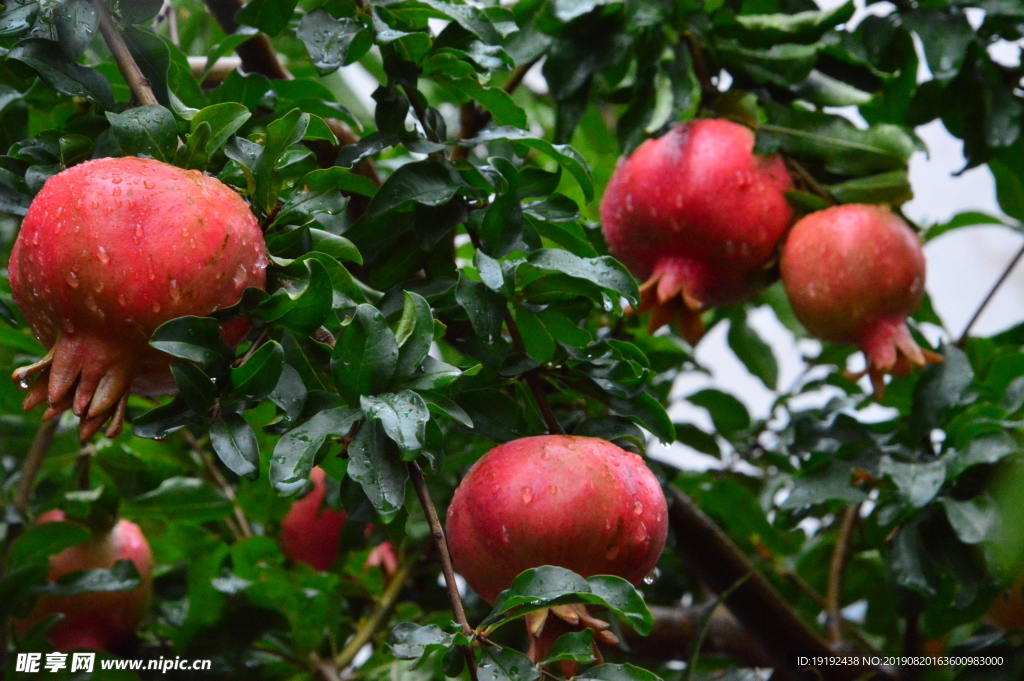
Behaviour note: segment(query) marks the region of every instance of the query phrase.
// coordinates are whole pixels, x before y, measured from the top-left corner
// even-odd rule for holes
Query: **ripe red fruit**
[[[825,341],[857,344],[864,353],[870,378],[877,398],[884,392],[884,373],[906,374],[916,365],[942,361],[942,356],[920,348],[911,336],[904,320],[917,309],[924,295],[925,260],[918,238],[903,220],[886,208],[872,205],[847,204],[812,213],[796,223],[783,246],[781,258],[781,278],[795,314],[809,332]]]
[[[599,438],[552,435],[519,439],[494,448],[471,468],[456,490],[447,514],[447,540],[456,569],[489,604],[524,570],[548,564],[566,568],[586,577],[601,574],[617,575],[637,585],[651,572],[663,550],[667,533],[667,505],[659,484],[641,458]]]
[[[46,419],[71,408],[81,419],[80,434],[84,441],[110,420],[106,434],[113,437],[121,430],[128,393],[156,395],[174,392],[168,356],[146,345],[153,331],[164,322],[183,315],[203,316],[237,302],[244,287],[264,287],[267,260],[262,232],[247,205],[238,194],[214,178],[146,158],[102,158],[75,166],[50,178],[30,206],[11,254],[9,274],[13,297],[37,337],[51,350],[40,363],[14,371],[15,382],[30,389],[23,406],[27,410],[47,401]],[[248,330],[248,320],[237,320],[221,328],[226,343],[237,344]]]
[[[281,540],[284,553],[290,560],[304,562],[317,570],[324,571],[329,569],[338,556],[340,536],[346,520],[345,510],[337,510],[323,504],[326,493],[325,479],[326,475],[322,468],[316,467],[311,472],[312,490],[304,497],[294,503],[282,521]]]
[[[699,313],[709,307],[742,302],[762,288],[761,273],[775,256],[777,247],[794,215],[783,193],[794,186],[779,155],[758,156],[753,153],[754,135],[747,127],[720,119],[704,119],[680,124],[662,137],[646,141],[614,172],[601,203],[602,228],[610,251],[643,283],[640,311],[653,310],[650,325],[652,331],[675,318],[688,342],[695,343],[705,332]]]
[[[57,650],[65,652],[83,648],[106,651],[130,638],[146,614],[152,589],[153,557],[148,543],[138,526],[122,518],[108,533],[92,537],[84,543],[67,548],[50,558],[51,569],[48,580],[53,581],[70,572],[102,568],[109,569],[119,560],[132,560],[141,578],[141,586],[131,591],[81,593],[73,596],[42,596],[28,616],[14,624],[21,636],[34,626],[58,613],[65,615],[49,629],[48,638]],[[41,516],[39,522],[64,522],[64,513],[56,509]]]

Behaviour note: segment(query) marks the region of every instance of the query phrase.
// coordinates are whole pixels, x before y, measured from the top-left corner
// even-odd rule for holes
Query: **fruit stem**
[[[363,646],[369,642],[380,628],[386,623],[399,598],[401,592],[411,573],[412,567],[411,563],[402,567],[395,573],[370,616],[365,620],[345,647],[333,660],[333,665],[339,669],[343,669],[349,666]]]
[[[135,61],[115,24],[104,0],[92,0],[92,5],[97,13],[99,21],[99,27],[105,41],[122,76],[128,85],[134,97],[140,105],[154,105],[158,103],[150,84]]]
[[[1022,246],[1008,264],[999,278],[992,287],[968,322],[956,344],[962,348],[968,338],[972,328],[998,291],[1008,278],[1018,263],[1024,255],[1024,246]]]
[[[849,547],[859,514],[860,504],[854,504],[846,509],[841,521],[833,553],[831,559],[825,596],[826,630],[829,643],[834,646],[842,643],[842,624],[843,620],[841,612],[843,582],[847,560],[849,555]]]
[[[467,638],[474,639],[475,633],[468,623],[455,578],[455,574],[444,532],[435,507],[430,496],[422,470],[416,461],[411,461],[408,465],[411,480],[426,517],[441,560],[443,575],[455,618],[462,628],[462,632]],[[475,656],[472,648],[468,646],[463,649],[471,681],[478,681]]]

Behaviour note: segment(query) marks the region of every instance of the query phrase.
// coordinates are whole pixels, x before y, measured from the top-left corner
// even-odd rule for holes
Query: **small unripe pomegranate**
[[[676,318],[682,333],[692,345],[705,331],[699,314],[708,307],[737,303],[752,297],[762,286],[763,272],[775,256],[778,245],[794,217],[783,192],[794,188],[781,156],[758,156],[753,153],[754,135],[747,127],[721,119],[704,119],[680,124],[662,137],[644,142],[613,174],[601,203],[602,228],[610,251],[642,282],[640,311],[652,310],[650,324],[652,331]]]
[[[148,543],[137,524],[121,519],[105,534],[93,536],[84,543],[67,548],[50,558],[50,582],[73,571],[111,568],[118,560],[131,560],[139,573],[142,585],[131,591],[81,593],[73,596],[42,596],[27,617],[14,623],[19,636],[41,622],[59,613],[65,616],[49,629],[48,638],[57,650],[63,652],[78,649],[108,650],[130,638],[146,614],[152,589],[153,557]],[[41,515],[38,522],[64,522],[63,511],[54,510]]]
[[[51,350],[40,363],[14,371],[15,382],[30,389],[23,406],[26,410],[47,402],[46,419],[71,408],[81,419],[80,434],[84,442],[109,421],[106,434],[112,437],[120,431],[129,392],[150,396],[174,392],[167,355],[147,346],[153,331],[166,321],[185,315],[203,316],[237,302],[244,287],[264,287],[267,261],[262,233],[246,202],[228,186],[198,171],[181,169],[155,160],[129,157],[96,159],[68,169],[50,178],[31,204],[11,254],[9,274],[13,298],[36,336]],[[228,344],[238,344],[250,326],[243,318],[222,326],[222,335]]]
[[[1024,630],[1024,586],[1024,575],[1016,579],[1011,587],[996,597],[987,613],[989,620],[997,626],[1006,631],[1017,631]]]
[[[924,296],[925,260],[918,238],[902,219],[886,208],[874,205],[849,204],[833,207],[807,215],[795,224],[783,246],[780,264],[782,282],[797,317],[810,333],[825,341],[858,345],[866,356],[867,368],[877,399],[882,397],[885,373],[904,375],[914,367],[941,361],[943,356],[920,348],[913,339],[906,324],[906,318],[916,310]]]
[[[289,559],[306,563],[317,570],[324,571],[329,569],[339,554],[340,535],[346,522],[346,514],[344,510],[336,510],[324,504],[326,494],[325,471],[319,467],[313,467],[310,478],[313,485],[312,490],[302,498],[293,503],[281,524],[281,539],[283,551]]]

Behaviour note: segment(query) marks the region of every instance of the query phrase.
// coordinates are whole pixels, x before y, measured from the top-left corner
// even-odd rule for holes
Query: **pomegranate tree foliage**
[[[265,230],[272,261],[268,291],[247,290],[239,304],[210,318],[183,318],[162,326],[151,343],[175,357],[176,398],[131,401],[129,433],[80,446],[70,417],[62,420],[25,513],[7,506],[0,611],[5,626],[46,589],[46,557],[83,539],[78,529],[30,528],[24,524],[49,507],[91,520],[117,512],[143,526],[156,555],[155,598],[137,641],[119,656],[212,658],[217,678],[469,678],[461,650],[470,642],[452,619],[429,526],[409,482],[409,461],[424,467],[433,499],[442,510],[465,469],[493,444],[547,431],[553,418],[566,432],[599,436],[636,450],[677,442],[724,461],[723,470],[699,473],[649,461],[666,487],[686,493],[727,534],[811,631],[822,632],[823,608],[855,604],[839,636],[858,650],[915,654],[926,639],[955,651],[1006,656],[1004,668],[918,669],[928,679],[1017,679],[1024,661],[1021,637],[988,625],[983,614],[1019,569],[1020,420],[1024,406],[1024,326],[960,343],[927,302],[914,319],[941,342],[944,363],[890,382],[879,413],[842,371],[853,348],[823,346],[793,385],[781,385],[774,350],[746,320],[753,309],[768,310],[798,338],[803,337],[777,282],[748,304],[708,312],[707,326],[724,325],[734,354],[776,397],[770,416],[752,414],[728,385],[681,398],[708,412],[713,427],[672,421],[665,409],[676,376],[711,371],[674,332],[651,333],[629,309],[638,299],[637,283],[603,245],[595,205],[619,157],[681,119],[721,115],[756,127],[758,151],[784,153],[801,187],[789,197],[801,213],[842,201],[900,205],[912,195],[906,162],[922,144],[913,130],[936,119],[963,141],[967,167],[987,164],[995,178],[1002,215],[963,214],[942,225],[919,225],[924,240],[979,223],[1019,230],[1024,214],[1021,67],[993,61],[986,47],[1023,37],[1024,5],[1012,0],[901,0],[851,27],[852,2],[823,12],[809,0],[524,0],[507,4],[437,0],[249,0],[174,0],[174,32],[158,0],[112,1],[115,23],[159,103],[138,107],[98,29],[99,15],[89,0],[10,0],[0,15],[0,234],[4,263],[30,200],[50,175],[95,156],[144,155],[215,175],[245,195]],[[471,592],[464,595],[469,621],[495,645],[473,645],[481,679],[538,679],[519,628],[500,626],[545,603],[584,602],[644,634],[660,615],[670,633],[653,647],[633,635],[595,664],[586,632],[561,639],[552,658],[581,662],[580,679],[708,678],[722,668],[742,679],[768,633],[751,621],[731,647],[712,637],[698,655],[691,629],[673,630],[668,615],[693,615],[679,600],[708,598],[693,574],[715,569],[713,554],[686,546],[688,528],[675,520],[657,581],[638,588],[554,571],[524,574],[493,612]],[[329,573],[286,563],[276,540],[281,519],[316,464],[328,471],[330,503],[348,509],[342,555]],[[0,380],[0,446],[5,499],[11,501],[41,413],[22,414],[18,386]],[[0,362],[9,372],[46,352],[19,321],[4,277],[0,281]],[[396,592],[366,556],[383,539],[394,541],[409,584]],[[64,591],[132,588],[135,577],[122,566],[61,585]],[[218,322],[241,314],[256,320],[248,342],[233,351],[219,339]],[[369,108],[337,70],[357,63],[378,82]],[[238,47],[247,69],[224,72],[189,64],[188,56],[230,57]],[[6,652],[48,650],[43,631],[16,642],[4,635]],[[354,670],[345,645],[357,631],[373,652]],[[548,91],[518,85],[523,71],[538,62]],[[867,125],[854,125],[830,107],[855,107]],[[837,544],[846,549],[844,572],[830,568]],[[838,539],[847,513],[859,516],[848,539]],[[767,649],[775,667],[794,664]]]

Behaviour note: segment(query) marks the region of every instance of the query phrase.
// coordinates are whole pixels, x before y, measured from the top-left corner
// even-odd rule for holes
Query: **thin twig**
[[[342,670],[351,665],[356,656],[363,646],[370,642],[378,631],[386,622],[397,603],[402,590],[411,573],[412,567],[411,563],[402,567],[393,577],[379,600],[370,616],[364,621],[346,646],[333,660],[334,666]]]
[[[1013,270],[1024,255],[1024,246],[1022,246],[1008,264],[999,278],[994,284],[973,315],[966,326],[957,342],[957,346],[962,346],[968,338],[972,328],[994,297],[997,292],[1006,281]]]
[[[443,528],[431,499],[422,470],[417,462],[413,461],[408,464],[411,480],[430,527],[442,565],[442,570],[448,594],[456,621],[461,626],[463,634],[471,640],[474,636],[474,632],[467,620],[455,578],[455,575]],[[464,649],[467,665],[472,681],[477,681],[476,661],[472,648],[468,646]]]
[[[840,203],[835,196],[798,162],[792,158],[786,157],[785,162],[787,168],[801,179],[814,194],[826,200],[832,205],[837,205]]]
[[[19,512],[25,513],[28,509],[35,481],[46,454],[51,444],[59,422],[59,417],[55,417],[40,424],[24,460],[20,473],[18,484],[12,503]]]
[[[152,105],[158,103],[148,81],[135,61],[114,22],[104,0],[92,0],[92,4],[98,16],[100,30],[107,45],[118,67],[119,71],[129,87],[136,101],[141,105]]]
[[[186,441],[200,460],[209,477],[231,503],[233,508],[234,523],[230,522],[232,518],[226,518],[225,521],[236,541],[253,536],[253,531],[238,501],[234,490],[217,468],[212,458],[206,450],[203,440],[197,439],[188,431],[182,430],[183,435]]]
[[[701,91],[701,98],[698,110],[702,110],[713,104],[719,93],[708,67],[703,47],[695,34],[686,30],[681,36],[691,57],[694,73],[698,80]]]
[[[860,509],[860,504],[855,504],[847,508],[842,518],[830,564],[825,599],[825,610],[827,619],[826,630],[828,643],[834,647],[842,642],[842,622],[843,618],[841,613],[843,582],[847,560],[849,555],[849,546]]]
[[[550,433],[555,434],[564,434],[564,430],[558,421],[549,403],[536,369],[524,372],[523,376]],[[505,323],[516,351],[526,354],[525,346],[520,332],[511,313],[506,307],[504,317]]]

